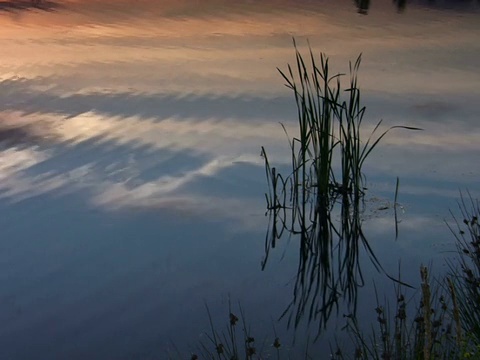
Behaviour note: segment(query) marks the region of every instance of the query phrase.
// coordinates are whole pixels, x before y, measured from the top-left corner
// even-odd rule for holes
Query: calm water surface
[[[363,229],[386,270],[394,274],[401,258],[404,279],[415,282],[421,262],[441,272],[454,244],[445,224],[462,188],[480,196],[480,112],[477,105],[480,98],[480,15],[478,1],[409,2],[401,11],[390,1],[372,1],[367,15],[359,14],[354,2],[296,1],[150,0],[70,0],[45,2],[37,9],[27,1],[0,1],[0,319],[0,359],[165,359],[169,350],[174,358],[187,355],[198,346],[209,326],[205,303],[220,330],[228,321],[228,301],[240,302],[257,337],[273,336],[273,325],[282,339],[292,338],[294,331],[276,320],[291,300],[297,264],[298,242],[285,240],[271,253],[267,269],[261,271],[266,228],[264,193],[267,189],[260,146],[267,148],[271,162],[286,169],[289,165],[288,146],[280,121],[294,135],[297,109],[277,70],[294,61],[292,36],[305,51],[308,40],[314,51],[328,54],[336,71],[348,72],[348,62],[363,53],[360,80],[367,108],[365,135],[383,118],[385,127],[404,124],[424,128],[422,132],[393,131],[365,164],[369,190]],[[371,282],[385,285],[386,294],[392,285],[365,260],[366,287],[359,292],[360,317],[367,324],[375,318]],[[313,353],[327,349],[329,336],[342,338],[341,321],[332,320],[324,337],[311,347]],[[392,207],[396,176],[400,177],[400,236],[396,241]],[[305,323],[296,331],[297,349],[316,334]]]

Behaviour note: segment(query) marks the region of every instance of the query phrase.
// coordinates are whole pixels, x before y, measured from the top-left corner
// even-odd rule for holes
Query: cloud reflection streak
[[[409,17],[424,17],[420,25],[391,23],[398,20],[397,13],[381,18],[372,13],[368,25],[352,11],[333,18],[323,6],[311,4],[301,10],[292,2],[277,2],[273,11],[270,3],[227,5],[221,2],[204,2],[204,7],[195,7],[189,2],[163,2],[155,5],[156,12],[151,12],[153,3],[142,2],[132,10],[125,1],[106,5],[99,1],[80,2],[71,1],[54,13],[29,12],[17,18],[0,15],[2,58],[0,67],[2,126],[22,125],[33,138],[21,140],[13,153],[3,152],[5,164],[1,169],[3,196],[14,199],[72,189],[89,189],[92,204],[111,209],[172,203],[175,198],[181,203],[209,197],[187,189],[201,178],[218,179],[226,171],[234,169],[236,177],[242,174],[235,161],[252,164],[261,173],[260,145],[272,149],[272,161],[286,165],[288,148],[279,122],[284,122],[289,133],[295,134],[295,108],[275,69],[293,60],[291,36],[309,37],[313,47],[324,50],[341,66],[361,52],[365,55],[361,81],[374,99],[373,105],[391,109],[402,104],[402,96],[427,92],[433,97],[438,93],[446,97],[451,90],[458,96],[476,90],[478,75],[464,54],[478,51],[476,19],[467,14],[449,21],[463,25],[446,34],[439,14],[419,12],[412,8]],[[478,127],[471,121],[464,127],[451,127],[459,111],[454,109],[433,128],[423,107],[412,117],[408,111],[396,113],[391,121],[410,119],[408,125],[426,127],[423,133],[408,134],[397,132],[386,137],[374,162],[367,164],[372,175],[400,171],[402,176],[415,176],[430,163],[436,151],[442,151],[442,167],[436,163],[431,169],[441,181],[450,181],[467,164],[458,160],[462,152],[479,154]],[[254,193],[232,194],[231,201],[252,197]],[[84,147],[103,152],[100,160]],[[422,57],[435,58],[435,63],[424,63]],[[367,136],[378,118],[365,128]],[[262,189],[263,177],[254,179]],[[156,157],[143,158],[147,150]],[[113,10],[107,14],[101,11],[106,6]],[[450,88],[442,89],[447,81]],[[410,156],[416,152],[424,155]]]

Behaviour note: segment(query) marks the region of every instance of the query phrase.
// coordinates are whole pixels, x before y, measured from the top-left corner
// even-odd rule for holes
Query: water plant
[[[421,359],[459,359],[461,354],[458,323],[452,314],[458,310],[449,290],[440,282],[430,278],[427,267],[420,266],[420,293],[408,294],[408,290],[401,285],[395,283],[395,307],[391,308],[388,301],[381,302],[375,289],[377,304],[375,310],[377,327],[372,327],[370,332],[365,331],[354,317],[348,318],[346,328],[350,334],[355,347],[353,354],[347,354],[338,346],[332,354],[332,359],[396,359],[400,360]]]
[[[308,66],[293,39],[296,56],[296,72],[288,64],[288,71],[278,70],[285,81],[285,86],[293,91],[298,113],[298,135],[288,139],[291,151],[292,172],[286,177],[282,177],[284,183],[289,182],[292,186],[292,202],[306,200],[308,192],[314,189],[318,197],[327,198],[333,194],[352,194],[357,197],[363,194],[365,178],[362,168],[366,160],[382,139],[391,130],[397,128],[412,130],[421,130],[420,128],[408,126],[393,126],[377,135],[382,119],[378,122],[367,140],[362,139],[361,130],[366,108],[361,105],[361,91],[358,85],[358,73],[361,62],[361,54],[349,67],[350,77],[348,86],[343,89],[341,79],[345,75],[337,73],[331,76],[328,57],[321,52],[318,63],[310,47],[309,54],[310,62]],[[267,151],[262,146],[262,155],[265,159],[270,181],[277,181],[280,175],[275,172],[275,168],[268,165]],[[335,151],[340,158],[340,173],[335,171]]]
[[[286,87],[292,90],[296,104],[298,121],[298,135],[291,138],[283,126],[289,142],[291,157],[291,171],[285,176],[270,164],[266,150],[262,148],[268,186],[266,198],[270,223],[265,242],[265,255],[262,265],[262,270],[266,266],[269,254],[283,234],[300,237],[299,263],[293,298],[283,317],[289,312],[289,324],[298,325],[302,317],[308,315],[309,320],[319,321],[319,330],[323,327],[333,311],[338,309],[339,299],[343,298],[355,310],[357,287],[363,285],[363,278],[359,262],[359,250],[363,246],[377,270],[382,268],[362,230],[363,197],[365,193],[365,176],[362,171],[365,161],[386,134],[394,128],[421,130],[410,126],[394,126],[378,133],[382,122],[378,122],[368,138],[364,141],[361,134],[365,108],[361,103],[361,93],[358,83],[358,73],[361,61],[361,55],[349,66],[350,74],[348,86],[342,87],[342,74],[331,74],[328,56],[321,53],[317,61],[310,47],[308,64],[303,57],[294,40],[296,67],[288,66],[287,71],[278,70],[285,81]],[[332,221],[333,217],[341,220]],[[398,181],[395,202],[398,191]]]
[[[480,281],[480,227],[478,220],[480,213],[480,203],[469,195],[467,199],[462,196],[459,202],[460,215],[456,216],[452,211],[454,225],[448,225],[453,233],[458,252],[455,261],[449,261],[450,270],[440,277],[432,278],[427,267],[420,266],[420,283],[417,290],[402,283],[400,267],[398,278],[393,284],[394,291],[393,302],[388,300],[387,293],[382,300],[378,291],[375,287],[376,306],[372,310],[375,320],[370,328],[360,323],[355,316],[345,315],[346,324],[344,328],[350,336],[349,343],[337,343],[332,347],[330,358],[335,360],[356,359],[396,360],[459,359],[480,359],[480,340],[478,331],[480,315],[479,285]],[[192,355],[191,359],[236,359],[289,358],[283,343],[274,330],[270,337],[264,337],[265,341],[257,342],[245,320],[245,315],[240,306],[238,318],[229,304],[228,315],[228,324],[225,331],[219,333],[214,327],[210,313],[207,307],[211,330],[207,336],[208,342],[202,343],[199,352]],[[320,358],[309,353],[307,348],[304,359]],[[236,329],[241,323],[241,330]]]
[[[265,243],[265,256],[262,269],[265,269],[270,249],[275,247],[275,242],[285,233],[300,237],[300,248],[297,272],[293,289],[293,298],[281,316],[288,319],[288,325],[298,326],[303,317],[307,318],[309,322],[317,322],[318,329],[317,336],[321,334],[332,314],[338,313],[341,304],[346,304],[350,312],[355,313],[356,309],[357,289],[365,284],[359,259],[359,248],[363,246],[377,268],[381,270],[381,265],[370,247],[362,229],[362,221],[360,216],[359,203],[351,204],[348,197],[344,197],[341,202],[339,213],[331,214],[331,208],[317,207],[311,202],[306,204],[312,220],[307,227],[294,230],[285,215],[288,211],[283,207],[279,207],[270,212],[271,222]]]
[[[466,199],[462,194],[459,203],[460,217],[451,212],[455,225],[448,225],[454,236],[457,249],[457,257],[448,261],[449,271],[441,277],[431,280],[426,267],[422,266],[420,270],[420,292],[409,297],[402,285],[395,284],[396,304],[394,314],[390,312],[388,300],[380,304],[377,294],[377,305],[375,309],[378,327],[372,330],[369,336],[354,317],[347,318],[347,328],[356,347],[353,353],[348,354],[338,345],[332,353],[332,358],[338,359],[480,359],[480,227],[478,220],[480,213],[480,203],[469,195]]]
[[[248,360],[270,358],[275,354],[278,360],[280,357],[280,352],[281,344],[279,339],[276,335],[268,344],[267,338],[262,341],[257,341],[247,323],[245,314],[239,303],[238,308],[238,313],[234,313],[230,301],[229,304],[228,324],[225,331],[218,331],[213,322],[209,308],[206,305],[206,310],[208,315],[210,326],[210,332],[205,334],[208,340],[205,342],[201,342],[198,351],[191,355],[192,360],[199,359],[199,355],[203,359],[219,359],[238,360],[243,359]]]
[[[449,264],[450,268],[450,282],[449,286],[455,291],[455,301],[458,307],[458,311],[457,315],[462,327],[469,336],[464,339],[465,345],[480,345],[480,225],[479,221],[480,213],[480,201],[473,199],[469,193],[467,198],[462,195],[458,204],[459,208],[460,218],[451,213],[456,226],[449,226],[456,240],[457,250],[459,255],[456,262],[451,261]]]

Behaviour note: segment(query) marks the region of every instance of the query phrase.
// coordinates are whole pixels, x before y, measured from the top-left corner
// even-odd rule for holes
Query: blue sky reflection
[[[282,242],[265,272],[259,273],[266,223],[263,192],[267,191],[260,149],[264,145],[272,163],[285,170],[289,168],[289,148],[280,121],[292,136],[297,132],[295,102],[276,70],[294,62],[292,35],[305,51],[307,38],[314,50],[328,53],[335,71],[347,71],[349,61],[364,53],[359,80],[367,110],[364,133],[367,137],[381,118],[383,129],[399,124],[424,128],[423,132],[392,131],[366,162],[368,197],[364,229],[373,247],[388,259],[385,266],[393,274],[401,257],[407,257],[406,277],[416,277],[418,263],[435,259],[438,263],[452,247],[444,222],[459,195],[458,190],[468,188],[478,197],[480,131],[478,106],[480,74],[477,70],[480,30],[477,12],[450,12],[412,4],[405,14],[398,14],[388,1],[380,4],[366,16],[359,15],[350,1],[326,7],[323,2],[266,1],[259,4],[207,1],[201,6],[190,1],[166,1],[152,12],[152,2],[142,1],[131,9],[127,2],[69,1],[55,11],[0,12],[0,214],[0,224],[5,232],[1,245],[0,319],[5,326],[0,329],[6,359],[15,353],[26,358],[40,352],[49,358],[93,358],[147,356],[168,347],[169,336],[196,341],[207,324],[202,300],[223,308],[229,295],[265,321],[258,326],[270,332],[270,320],[286,307],[295,271],[296,243]],[[395,243],[391,206],[397,175],[400,179],[400,237]],[[21,348],[25,338],[31,339],[30,348]]]

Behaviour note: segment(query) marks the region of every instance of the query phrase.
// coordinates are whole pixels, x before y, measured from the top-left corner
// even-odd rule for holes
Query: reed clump
[[[206,307],[210,325],[210,333],[205,333],[207,341],[201,342],[197,351],[191,354],[191,360],[202,359],[239,360],[254,360],[272,358],[280,359],[282,345],[279,338],[274,331],[275,336],[271,339],[264,338],[260,341],[256,339],[250,327],[247,323],[245,313],[239,304],[237,311],[233,309],[229,302],[228,324],[222,331],[217,330],[213,322],[211,314],[208,306]]]
[[[452,215],[455,225],[449,227],[456,240],[457,250],[459,255],[457,261],[453,261],[449,262],[450,271],[449,278],[449,285],[455,295],[455,300],[458,311],[454,314],[465,333],[462,340],[467,353],[474,352],[480,360],[480,225],[479,221],[480,213],[480,204],[478,199],[474,199],[469,193],[468,196],[461,196],[459,203],[459,216]]]
[[[391,308],[389,302],[380,303],[378,296],[375,311],[377,318],[377,328],[373,327],[370,336],[362,329],[355,318],[348,319],[347,328],[356,347],[353,354],[344,354],[340,347],[332,354],[332,359],[388,359],[403,360],[458,359],[462,358],[462,349],[459,339],[461,333],[453,313],[458,310],[455,303],[443,283],[430,279],[427,267],[421,265],[420,272],[420,297],[414,294],[410,296],[404,287],[397,284],[395,288],[396,299],[395,306]]]
[[[422,266],[420,270],[420,296],[407,296],[406,289],[396,282],[396,302],[395,311],[391,314],[388,302],[380,304],[378,297],[376,310],[378,327],[368,335],[360,326],[355,318],[348,318],[346,327],[351,335],[356,347],[355,352],[346,354],[339,345],[332,354],[332,359],[417,359],[421,360],[436,359],[480,359],[480,227],[478,220],[480,213],[480,203],[469,195],[467,199],[462,195],[459,202],[460,218],[452,214],[455,226],[448,225],[454,235],[457,248],[457,258],[448,262],[450,270],[441,278],[432,280],[426,267]]]
[[[285,81],[285,86],[292,90],[297,107],[298,121],[298,135],[290,138],[288,134],[291,153],[291,173],[286,177],[277,172],[275,167],[270,167],[266,150],[262,146],[262,155],[265,160],[268,181],[271,186],[269,195],[267,195],[267,209],[273,209],[284,205],[279,200],[285,192],[290,192],[291,207],[300,207],[310,196],[314,196],[322,203],[336,195],[352,195],[357,199],[364,193],[365,177],[362,171],[365,161],[381,140],[389,131],[395,128],[414,130],[420,130],[419,128],[406,126],[393,126],[379,134],[377,132],[382,122],[378,122],[373,131],[367,139],[362,139],[361,130],[366,109],[361,102],[361,90],[358,84],[358,73],[361,62],[361,53],[355,62],[349,64],[349,82],[345,87],[341,80],[346,74],[331,73],[329,59],[323,52],[317,59],[310,48],[307,61],[299,50],[294,39],[296,63],[294,68],[289,64],[286,71],[277,69]],[[338,165],[339,170],[333,165]]]
[[[361,133],[365,110],[361,102],[361,92],[358,82],[358,74],[361,62],[361,55],[349,67],[349,81],[344,85],[344,74],[332,73],[328,57],[322,53],[317,59],[311,50],[305,59],[298,49],[294,40],[296,60],[295,66],[288,65],[287,71],[278,70],[285,81],[286,87],[292,90],[297,109],[298,135],[291,138],[282,124],[288,138],[291,155],[291,171],[285,175],[272,166],[264,148],[261,153],[264,158],[267,181],[269,189],[266,198],[270,222],[265,243],[265,256],[261,266],[264,270],[271,249],[275,248],[282,235],[298,237],[300,246],[298,270],[293,293],[293,299],[282,316],[288,316],[288,323],[297,327],[303,317],[319,322],[317,337],[326,325],[330,316],[339,310],[339,304],[342,299],[354,314],[356,307],[357,288],[363,285],[364,281],[359,261],[359,251],[363,248],[377,270],[383,271],[382,267],[369,244],[362,230],[362,199],[365,192],[365,177],[362,171],[365,161],[386,134],[394,128],[420,130],[414,127],[394,126],[377,134],[381,120],[367,139],[363,139]]]

